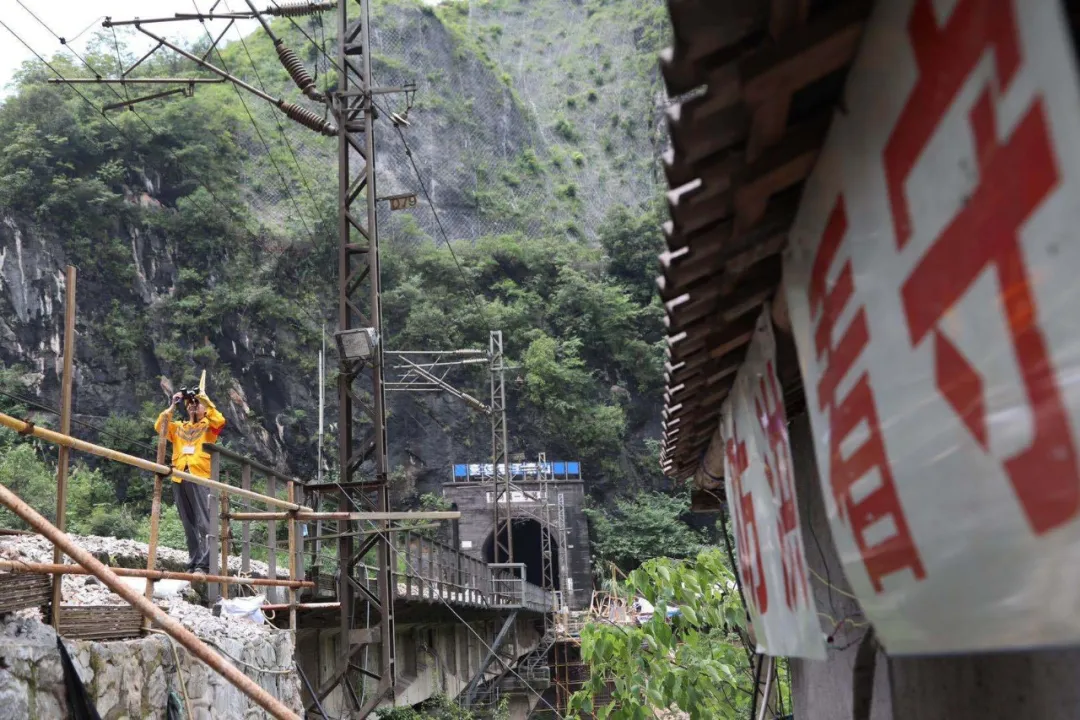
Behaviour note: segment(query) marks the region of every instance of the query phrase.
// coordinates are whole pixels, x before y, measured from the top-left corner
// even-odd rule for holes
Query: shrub
[[[573,125],[565,117],[559,117],[556,121],[554,128],[556,134],[565,139],[572,142],[578,140],[578,135]]]

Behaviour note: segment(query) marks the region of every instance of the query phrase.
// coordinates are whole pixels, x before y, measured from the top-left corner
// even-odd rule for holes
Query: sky
[[[110,16],[115,20],[156,17],[168,17],[178,12],[192,13],[196,6],[205,13],[215,0],[155,0],[21,0],[22,4],[36,15],[58,35],[65,38],[81,56],[87,42],[98,31],[105,16]],[[57,53],[69,54],[60,44],[17,0],[0,0],[0,19],[36,51],[47,59]],[[10,93],[8,85],[23,61],[33,58],[33,54],[5,29],[0,26],[0,98]],[[206,32],[196,20],[155,26],[154,31],[164,29],[166,39],[184,39],[186,45]],[[154,43],[147,38],[137,35],[131,44],[133,50],[148,50]],[[218,11],[228,5],[235,10],[247,9],[244,0],[223,0]],[[243,33],[249,33],[257,27],[257,22],[252,20],[237,24]],[[221,33],[227,21],[208,22],[211,32]],[[230,29],[225,39],[236,39],[236,29]],[[267,0],[258,0],[257,7],[263,7]]]

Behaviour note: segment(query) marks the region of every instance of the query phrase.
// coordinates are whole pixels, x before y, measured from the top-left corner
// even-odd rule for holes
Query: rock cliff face
[[[103,720],[126,718],[165,719],[169,694],[174,692],[182,699],[184,685],[195,720],[243,720],[265,716],[245,695],[178,646],[175,657],[168,637],[157,635],[135,640],[110,642],[64,641],[78,673]],[[3,663],[0,667],[0,720],[15,720],[69,717],[61,661],[53,629],[37,621],[10,617],[0,624]],[[303,714],[299,677],[292,668],[293,648],[289,633],[273,633],[249,642],[222,640],[222,649],[251,667],[240,666],[245,673],[298,714]]]
[[[137,440],[150,440],[149,422],[163,403],[161,377],[176,387],[194,381],[200,368],[209,367],[209,390],[230,422],[224,439],[237,449],[306,478],[315,475],[316,367],[321,321],[331,333],[335,316],[334,218],[309,209],[335,207],[335,142],[287,124],[288,154],[266,103],[248,102],[296,194],[287,198],[229,87],[202,88],[188,106],[166,105],[151,121],[160,126],[186,114],[192,119],[191,141],[153,159],[145,147],[131,157],[106,153],[81,174],[102,177],[113,155],[124,161],[122,204],[96,220],[93,232],[72,226],[64,212],[0,200],[0,363],[19,375],[5,378],[11,392],[59,405],[65,264],[79,265],[75,417],[100,426],[110,416],[123,415],[142,423]],[[433,8],[412,0],[387,0],[375,4],[376,82],[387,87],[413,79],[419,86],[406,134],[412,157],[387,122],[379,137],[379,196],[419,190],[410,162],[415,159],[450,238],[463,241],[505,232],[563,234],[569,242],[593,243],[600,219],[614,206],[639,206],[654,196],[658,103],[653,62],[658,2],[533,0],[454,2]],[[488,422],[448,397],[390,397],[391,466],[403,469],[398,497],[433,488],[448,476],[450,462],[483,461],[491,455]],[[192,228],[186,192],[227,216],[173,161],[178,153],[189,159],[223,151],[197,147],[208,135],[234,149],[237,160],[231,175],[250,212],[242,221],[252,238],[207,238],[215,229]],[[421,203],[414,213],[380,213],[383,242],[401,248],[425,238],[443,240],[432,212]],[[269,53],[252,39],[260,83],[285,90],[288,81]],[[531,454],[554,446],[526,432],[510,439],[514,450]],[[328,456],[333,457],[336,412],[332,379],[327,383]],[[248,60],[234,42],[224,50],[231,67],[250,81]],[[238,118],[234,137],[211,124],[222,106]],[[334,73],[324,58],[306,50],[323,86]],[[512,397],[512,428],[532,428],[526,410]],[[334,28],[328,23],[308,30],[332,49]],[[403,98],[383,95],[382,112],[404,112]],[[318,277],[297,281],[296,265],[318,263]],[[93,198],[73,204],[66,213],[93,212]],[[75,434],[95,440],[94,432],[76,425]],[[239,243],[260,246],[241,258]],[[470,380],[480,390],[487,382],[480,372]],[[70,118],[55,123],[75,135]],[[635,430],[638,438],[656,426],[653,422]],[[297,171],[287,159],[295,151]]]

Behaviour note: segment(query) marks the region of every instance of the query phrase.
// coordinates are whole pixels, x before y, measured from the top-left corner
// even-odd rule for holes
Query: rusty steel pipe
[[[227,582],[234,584],[295,588],[314,588],[315,584],[311,581],[272,579],[273,578],[249,578],[229,576],[196,574],[192,573],[105,566],[115,574],[122,577],[137,577],[152,580],[172,579],[177,580],[198,580],[208,582]],[[82,567],[76,565],[0,560],[0,569],[18,573],[87,575],[92,574]]]
[[[168,615],[141,594],[121,581],[118,575],[73,541],[6,487],[0,485],[0,502],[24,521],[101,581],[111,590],[154,622],[192,654],[218,673],[278,720],[301,720],[299,716],[218,654],[175,619]]]
[[[251,491],[231,486],[227,484],[200,477],[157,463],[78,439],[72,436],[39,427],[0,412],[0,424],[23,435],[31,435],[54,444],[130,465],[146,471],[160,475],[170,475],[200,485],[274,506],[281,507],[291,510],[311,510],[309,508]]]

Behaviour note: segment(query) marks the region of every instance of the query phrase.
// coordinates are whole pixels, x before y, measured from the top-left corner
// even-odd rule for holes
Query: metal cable
[[[175,153],[167,147],[162,147],[171,160],[182,170],[195,179],[196,183],[206,190],[217,206],[224,208],[229,215],[240,224],[253,240],[258,241],[258,235],[250,230],[245,220],[238,215],[235,210],[219,198],[207,182],[185,165]],[[0,24],[41,62],[80,97],[88,105],[97,112],[99,107],[69,81],[50,63],[7,25],[1,22]],[[15,1],[63,45],[92,73],[97,77],[103,76],[92,66],[45,23],[19,0]],[[130,112],[145,126],[155,139],[162,138],[163,134],[154,129],[142,115],[133,107],[129,107]],[[217,217],[217,213],[207,210],[205,206],[188,196],[187,200],[200,210],[205,218]],[[134,146],[133,139],[106,115],[102,115],[106,122]],[[125,99],[110,83],[107,88],[120,100]]]
[[[136,445],[144,448],[155,453],[157,448],[145,442],[126,438],[98,427],[90,423],[71,417],[72,422],[94,431],[106,437],[110,437],[117,441],[125,444]],[[38,409],[52,414],[59,415],[61,411],[33,400],[0,390],[0,395],[5,396],[14,401],[35,407]]]
[[[221,200],[207,182],[182,162],[175,152],[167,147],[162,147],[179,169],[192,177],[210,196],[218,207],[223,208],[243,229],[255,244],[259,246],[259,235],[250,229],[245,219],[239,216],[235,209]],[[98,106],[79,90],[77,86],[71,83],[50,63],[7,25],[1,22],[0,24],[41,62],[80,97],[85,103],[97,112]],[[40,25],[63,45],[91,72],[97,77],[102,77],[100,73],[72,48],[49,26],[20,1],[16,0]],[[129,111],[148,129],[155,139],[164,137],[133,107],[129,107]],[[205,219],[216,218],[217,213],[209,210],[202,204],[189,195],[185,199],[198,209]],[[111,120],[107,115],[103,115],[104,120],[122,136],[134,145],[133,139]],[[303,304],[298,304],[299,309],[315,324],[319,324]],[[124,99],[110,83],[107,88],[119,99]]]
[[[478,298],[480,294],[475,285],[466,274],[454,250],[453,246],[440,218],[426,185],[423,180],[415,161],[412,151],[399,125],[395,123],[394,127],[404,147],[405,153],[432,213],[438,228],[464,282],[473,292],[471,299],[490,334],[492,330],[492,326],[483,307],[479,303]],[[380,110],[388,118],[390,114],[372,100],[372,104]]]
[[[117,36],[116,37],[115,27],[110,25],[110,28],[117,59],[119,72],[123,77],[124,72]],[[125,98],[130,101],[130,95],[127,84],[123,84]]]
[[[282,123],[276,113],[273,113],[274,119],[283,138],[295,165],[302,184],[314,208],[318,205],[312,192],[309,183]],[[262,79],[252,56],[249,51],[242,33],[238,26],[233,26],[251,66],[260,89],[266,92],[266,87]],[[224,6],[231,12],[227,1]]]
[[[342,72],[341,68],[331,56],[326,52],[324,48],[319,46],[319,44],[288,14],[282,12],[281,16],[285,17],[309,42],[315,46],[330,63],[333,68],[338,72]],[[279,4],[276,0],[271,0],[271,2],[277,9],[282,10],[283,6]],[[339,29],[339,32],[344,32],[344,29]],[[321,24],[321,15],[319,15],[320,21]]]
[[[314,235],[310,229],[290,188],[289,184],[274,157],[270,147],[258,126],[252,113],[242,93],[235,83],[230,83],[259,139],[265,150],[266,154],[279,178],[288,198],[296,211],[302,225],[314,244],[315,240]],[[215,43],[213,46],[223,69],[227,73],[231,74],[219,47]],[[204,22],[203,24],[204,30],[212,45],[215,40]],[[197,15],[201,13],[195,0],[191,0]]]

